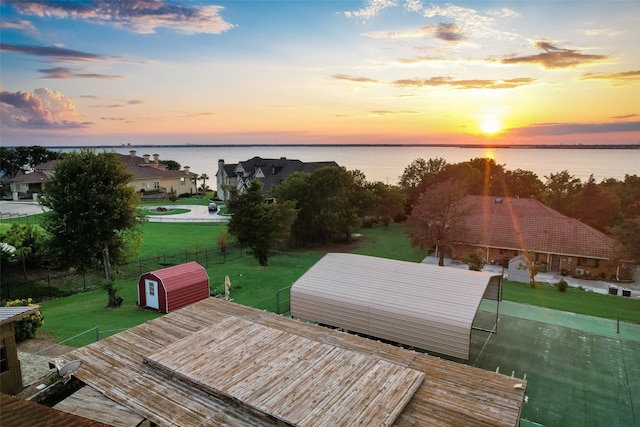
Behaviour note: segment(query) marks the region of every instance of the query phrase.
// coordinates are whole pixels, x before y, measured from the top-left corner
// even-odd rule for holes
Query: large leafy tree
[[[566,170],[553,174],[545,175],[546,183],[546,187],[545,200],[547,205],[556,210],[564,214],[566,214],[576,198],[579,194],[582,187],[580,179],[572,175]]]
[[[72,152],[59,161],[54,171],[54,178],[46,185],[46,197],[41,203],[50,209],[45,215],[43,226],[49,234],[48,248],[51,256],[60,266],[73,267],[81,271],[88,271],[102,265],[108,283],[113,281],[112,265],[122,263],[140,241],[137,226],[144,220],[137,207],[139,200],[134,188],[129,185],[133,177],[115,153],[95,153],[90,150],[85,149],[78,152]]]
[[[58,152],[52,151],[40,146],[33,146],[31,147],[19,147],[12,149],[0,147],[0,157],[1,169],[8,177],[15,177],[17,173],[23,170],[30,171],[40,164],[52,160],[57,159],[61,156]]]
[[[239,242],[251,248],[254,256],[261,266],[267,266],[269,253],[287,239],[296,216],[295,202],[291,201],[278,203],[267,203],[262,193],[263,184],[257,180],[253,180],[245,192],[240,194],[234,188],[232,196],[227,205],[227,209],[232,215],[228,224],[229,232],[237,238]]]
[[[446,181],[441,183],[434,184],[425,191],[407,219],[407,232],[410,238],[412,246],[418,246],[422,248],[436,248],[438,253],[440,266],[444,266],[444,259],[445,253],[452,253],[455,244],[460,242],[466,233],[464,218],[466,212],[461,203],[466,191],[466,186],[456,181]]]
[[[620,206],[611,194],[595,183],[595,178],[591,175],[574,202],[568,210],[568,215],[575,218],[599,230],[604,232],[608,227],[612,227],[615,223],[620,211]]]
[[[517,169],[514,171],[505,170],[504,172],[496,174],[492,180],[490,194],[496,196],[512,197],[541,199],[544,192],[544,185],[535,173],[525,170]]]
[[[411,206],[418,200],[420,196],[430,185],[434,184],[438,175],[444,170],[447,165],[446,159],[440,158],[431,158],[425,161],[424,159],[418,158],[408,165],[399,179],[399,185],[405,191],[408,205]]]
[[[358,202],[358,196],[362,195],[360,183],[362,177],[357,171],[353,172],[341,167],[324,167],[316,170],[312,174],[304,173],[294,173],[272,191],[276,199],[282,201],[288,200],[296,203],[299,214],[293,228],[293,233],[297,242],[303,244],[310,243],[325,242],[339,235],[343,235],[346,241],[350,241],[352,232],[360,225],[361,218],[358,214],[361,207]]]

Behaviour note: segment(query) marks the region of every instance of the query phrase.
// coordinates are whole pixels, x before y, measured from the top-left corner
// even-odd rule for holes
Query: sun
[[[489,135],[495,134],[501,131],[502,127],[500,121],[495,117],[487,116],[482,119],[481,128],[482,133]]]

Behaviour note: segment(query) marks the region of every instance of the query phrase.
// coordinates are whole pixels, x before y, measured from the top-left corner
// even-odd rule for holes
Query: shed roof
[[[190,286],[195,282],[208,281],[208,276],[204,267],[194,261],[149,272],[161,280],[167,292],[175,291]]]
[[[445,268],[431,265],[352,254],[332,253],[326,255],[295,282],[291,289],[291,312],[293,316],[365,334],[468,360],[471,328],[481,301],[489,283],[496,275],[491,273]]]
[[[0,307],[0,325],[2,325],[16,321],[20,320],[25,317],[39,310],[39,306],[14,306],[12,307]]]

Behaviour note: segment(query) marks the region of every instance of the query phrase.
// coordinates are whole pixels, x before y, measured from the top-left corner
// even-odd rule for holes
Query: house
[[[146,418],[152,425],[185,426],[249,425],[254,426],[292,425],[307,426],[358,425],[518,426],[527,384],[525,380],[451,361],[215,298],[208,298],[73,351],[64,357],[83,362],[73,376],[106,397]]]
[[[366,335],[465,360],[470,360],[470,343],[474,320],[483,298],[501,299],[501,274],[455,269],[444,269],[438,266],[352,254],[328,253],[292,285],[290,294],[291,316]]]
[[[139,279],[138,286],[138,305],[156,309],[163,313],[168,313],[203,299],[209,298],[209,277],[204,267],[194,261],[142,274]]]
[[[14,306],[12,307],[0,307],[0,392],[8,394],[15,394],[21,391],[23,385],[21,368],[17,353],[15,333],[15,323],[25,317],[37,312],[40,308],[37,306]]]
[[[488,263],[507,266],[510,259],[526,252],[534,252],[536,262],[545,264],[547,271],[563,272],[577,276],[610,278],[615,276],[618,265],[616,257],[618,247],[615,240],[576,219],[565,216],[534,199],[470,195],[463,198],[460,208],[464,211],[465,235],[464,241],[460,243],[453,257],[462,257],[470,248],[481,248],[484,252]]]
[[[280,183],[295,172],[304,172],[311,173],[317,169],[324,167],[339,167],[335,161],[312,162],[303,162],[299,160],[289,159],[282,157],[278,159],[264,159],[260,157],[254,157],[246,161],[235,164],[226,164],[222,158],[218,162],[218,170],[216,175],[217,183],[217,195],[222,200],[228,200],[231,193],[231,189],[235,188],[238,192],[242,193],[249,185],[252,180],[257,179],[261,181],[263,185],[263,193],[265,197],[269,197],[272,186]]]
[[[197,185],[193,180],[194,174],[190,172],[188,166],[184,166],[183,170],[170,170],[160,162],[158,154],[149,155],[137,156],[135,150],[130,150],[129,155],[117,154],[128,170],[134,177],[130,184],[135,190],[143,195],[151,193],[162,196],[173,192],[177,194],[192,193],[197,193]],[[52,178],[58,160],[51,160],[35,167],[33,172],[27,173],[20,173],[10,180],[11,192],[18,193],[20,197],[28,197],[35,193],[43,193],[46,189],[46,182]]]

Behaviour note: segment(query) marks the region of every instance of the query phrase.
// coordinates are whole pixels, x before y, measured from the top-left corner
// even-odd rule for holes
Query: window
[[[3,339],[0,343],[0,374],[9,370],[6,347]]]
[[[160,187],[160,183],[159,181],[155,181],[154,184],[154,189],[159,189]]]
[[[153,282],[148,282],[148,295],[150,296],[154,296],[155,294],[155,287]]]
[[[598,259],[588,258],[580,258],[582,257],[578,258],[578,266],[583,266],[592,267],[596,268],[599,267],[599,261]]]
[[[185,185],[185,178],[183,177],[180,178],[180,183],[181,185]]]

